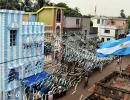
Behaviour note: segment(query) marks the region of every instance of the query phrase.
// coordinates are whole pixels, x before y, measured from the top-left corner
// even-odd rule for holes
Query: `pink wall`
[[[113,24],[120,27],[124,27],[126,24],[126,20],[118,18],[114,19],[115,18],[110,18],[108,22],[110,26],[111,24],[112,26],[112,21],[113,23]]]

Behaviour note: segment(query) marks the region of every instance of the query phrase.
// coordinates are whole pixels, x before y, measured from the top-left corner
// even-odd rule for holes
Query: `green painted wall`
[[[42,22],[46,23],[44,24],[47,25],[53,25],[53,21],[54,13],[54,9],[43,9],[42,11],[37,14],[37,21]]]

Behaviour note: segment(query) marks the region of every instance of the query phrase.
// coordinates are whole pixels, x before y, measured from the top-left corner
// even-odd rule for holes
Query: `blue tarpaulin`
[[[38,82],[39,81],[40,81],[46,78],[49,74],[47,72],[43,71],[43,72],[35,74],[29,77],[23,79],[23,83],[28,86],[32,85]]]

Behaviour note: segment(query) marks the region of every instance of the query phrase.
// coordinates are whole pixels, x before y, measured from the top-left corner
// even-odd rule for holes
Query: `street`
[[[85,89],[84,90],[83,85],[84,81],[81,82],[80,85],[79,84],[75,90],[75,88],[70,90],[64,97],[57,99],[60,100],[82,100],[86,98],[88,96],[93,92],[94,84],[96,82],[97,82],[105,77],[115,70],[119,70],[120,68],[117,66],[116,61],[115,59],[113,62],[109,64],[104,67],[102,72],[98,71],[100,72],[95,72],[90,76],[89,80],[89,84],[87,88]],[[122,63],[121,65],[123,69],[129,64],[130,64],[130,60],[129,62],[130,56],[125,56],[123,57],[122,58]]]

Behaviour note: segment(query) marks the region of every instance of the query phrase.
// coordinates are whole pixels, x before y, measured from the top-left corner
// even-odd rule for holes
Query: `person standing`
[[[120,57],[118,57],[116,61],[117,65],[117,71],[119,67],[120,69]]]
[[[53,95],[52,91],[49,91],[48,94],[48,100],[53,100]]]
[[[122,71],[121,65],[122,63],[122,59],[120,55],[119,59],[120,67],[120,71]]]
[[[30,91],[29,97],[28,100],[33,100],[33,91]]]
[[[88,85],[88,75],[87,76],[86,74],[84,83],[84,87],[85,89]]]

